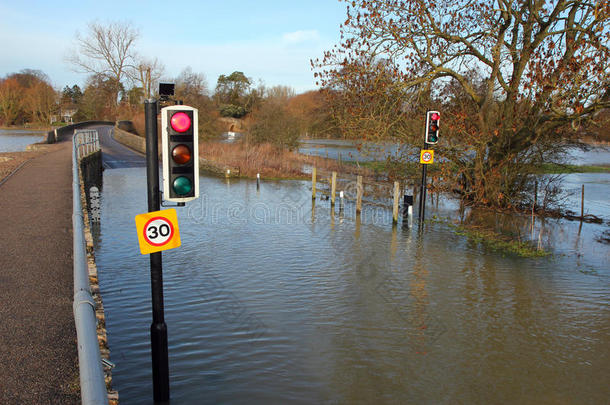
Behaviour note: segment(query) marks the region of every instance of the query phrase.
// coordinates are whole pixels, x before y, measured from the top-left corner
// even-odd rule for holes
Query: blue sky
[[[139,30],[140,36],[135,48],[139,53],[150,58],[156,57],[165,65],[167,78],[176,77],[185,67],[190,66],[193,71],[204,74],[212,91],[219,75],[239,70],[256,81],[261,80],[266,86],[287,85],[300,92],[316,88],[309,61],[320,56],[339,41],[339,27],[346,17],[346,4],[335,0],[274,1],[269,0],[257,1],[219,0],[215,1],[144,1],[140,0],[60,1],[16,1],[0,0],[0,77],[28,68],[42,70],[50,77],[54,86],[60,89],[67,85],[84,85],[86,75],[73,72],[73,67],[65,61],[65,56],[75,48],[74,36],[77,31],[85,34],[88,22],[127,21]]]

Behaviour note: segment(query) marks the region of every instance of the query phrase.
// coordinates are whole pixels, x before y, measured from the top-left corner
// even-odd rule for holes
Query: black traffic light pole
[[[428,164],[422,164],[422,175],[421,188],[419,204],[419,227],[421,227],[425,218],[425,204],[426,198],[427,168]],[[428,149],[429,145],[427,142],[424,142],[424,149]]]
[[[153,377],[153,393],[155,402],[165,402],[169,400],[169,373],[167,328],[164,318],[163,284],[162,273],[162,252],[150,253],[152,309],[153,318],[150,330],[151,338],[152,371]],[[145,100],[146,146],[147,176],[148,204],[148,212],[160,211],[160,196],[157,127],[157,99]]]
[[[440,118],[440,113],[437,111],[427,111],[426,116],[424,139],[424,150],[426,150],[432,145],[438,143],[438,137]],[[421,228],[425,219],[425,208],[427,189],[426,187],[427,183],[427,164],[422,162],[422,177],[420,198],[419,205],[419,227]]]

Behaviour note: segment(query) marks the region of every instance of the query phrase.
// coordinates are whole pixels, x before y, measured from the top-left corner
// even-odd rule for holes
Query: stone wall
[[[130,133],[119,128],[115,126],[114,131],[114,139],[124,145],[138,152],[145,154],[146,152],[146,139],[137,135]]]
[[[224,177],[240,177],[240,173],[239,168],[236,168],[212,162],[201,157],[200,156],[199,161],[200,172],[211,174]],[[124,145],[138,152],[145,154],[146,152],[146,142],[145,138],[135,135],[115,127],[114,130],[114,139]],[[161,156],[162,152],[162,148],[159,144],[159,155]],[[227,174],[227,170],[230,170],[230,174]]]

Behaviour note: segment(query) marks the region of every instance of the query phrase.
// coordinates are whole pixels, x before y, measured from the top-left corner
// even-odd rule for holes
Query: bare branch
[[[104,25],[97,22],[90,22],[87,33],[83,37],[80,33],[76,33],[76,48],[66,59],[74,65],[75,69],[80,72],[104,76],[114,79],[117,84],[117,95],[119,85],[124,78],[128,70],[136,67],[134,45],[140,33],[127,22],[114,22]]]

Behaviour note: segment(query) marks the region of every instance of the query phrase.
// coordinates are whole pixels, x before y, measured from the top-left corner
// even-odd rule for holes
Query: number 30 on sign
[[[169,209],[137,215],[135,219],[141,254],[147,254],[178,247],[181,245],[176,210],[174,209]]]
[[[432,164],[434,161],[434,150],[421,150],[420,155],[420,163],[423,164]]]

